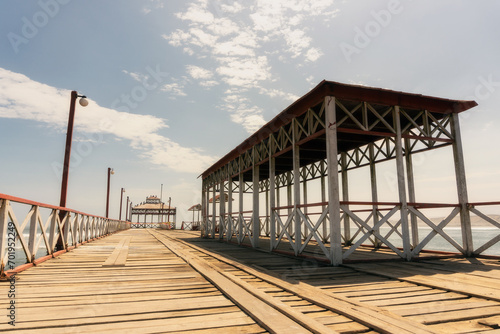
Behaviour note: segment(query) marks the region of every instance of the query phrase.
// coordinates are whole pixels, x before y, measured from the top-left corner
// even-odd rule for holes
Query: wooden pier
[[[15,275],[15,327],[8,324],[9,291],[12,282],[0,281],[1,332],[42,333],[132,332],[137,333],[215,333],[310,333],[495,333],[500,329],[500,261],[496,259],[430,259],[417,262],[394,261],[345,264],[336,268],[309,259],[294,258],[199,237],[199,232],[145,229],[123,231],[81,246]]]

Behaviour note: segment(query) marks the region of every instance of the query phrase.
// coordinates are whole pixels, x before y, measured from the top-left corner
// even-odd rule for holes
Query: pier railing
[[[19,264],[19,258],[21,253],[28,264],[36,264],[61,252],[65,252],[82,244],[111,233],[129,228],[129,223],[88,214],[66,208],[36,202],[21,198],[0,194],[0,276],[4,275],[5,271],[14,269]],[[21,247],[16,248],[19,243]],[[18,216],[23,218],[18,220]]]
[[[478,202],[476,203],[469,203],[468,206],[469,211],[474,214],[478,217],[485,222],[489,223],[493,228],[496,227],[497,229],[497,233],[492,233],[490,241],[488,240],[480,245],[474,245],[474,255],[478,255],[482,254],[491,247],[496,244],[500,242],[500,222],[487,215],[483,213],[484,208],[496,207],[498,213],[500,210],[500,202]],[[477,208],[480,206],[481,210]]]
[[[472,256],[483,256],[494,246],[500,244],[500,224],[499,217],[485,214],[484,212],[500,212],[500,202],[469,203],[466,207],[467,213],[473,221],[468,229],[461,221],[461,210],[459,204],[438,203],[408,203],[404,206],[398,202],[376,202],[340,201],[340,231],[343,245],[342,258],[347,260],[355,251],[367,246],[392,250],[399,258],[410,259],[419,256],[421,252],[431,251],[445,255],[460,254]],[[287,242],[295,255],[302,254],[308,244],[317,245],[319,254],[328,257],[331,250],[329,241],[331,233],[329,223],[328,202],[272,207],[270,216],[259,216],[260,236],[269,237],[270,250],[276,250],[282,242]],[[247,237],[250,244],[254,246],[253,230],[253,211],[247,211],[223,213],[215,219],[215,231],[220,239],[230,241],[234,236],[240,245]],[[209,231],[212,222],[209,220],[201,227]],[[484,233],[479,234],[485,227],[490,235],[485,239]]]

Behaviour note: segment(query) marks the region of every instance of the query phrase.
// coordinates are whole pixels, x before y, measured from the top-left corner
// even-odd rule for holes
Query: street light
[[[127,203],[126,208],[125,221],[128,221],[128,214],[129,210],[128,212],[129,207],[129,203],[130,199],[129,201],[129,196],[127,196]]]
[[[77,98],[80,97],[81,98],[79,102],[82,107],[87,106],[89,102],[84,95],[78,95],[77,91],[72,91],[71,93],[69,114],[67,131],[66,136],[65,154],[64,159],[62,179],[61,186],[60,203],[59,207],[66,208],[67,193],[68,183],[69,169],[71,150],[73,130],[75,111],[75,106]],[[65,233],[64,233],[67,229],[65,224],[60,232],[60,236],[58,240],[57,245],[58,249],[62,249],[64,247],[63,238]],[[65,211],[60,211],[59,216],[61,221],[63,220],[66,213]]]
[[[109,218],[109,205],[110,187],[110,176],[114,174],[114,170],[112,168],[108,168],[107,179],[107,189],[106,206],[106,218]]]
[[[79,102],[82,107],[87,106],[89,102],[84,95],[78,95],[76,91],[72,91],[71,94],[70,107],[68,123],[66,138],[65,153],[63,169],[62,182],[61,186],[60,207],[66,208],[67,191],[68,183],[69,169],[71,150],[73,130],[74,119],[75,113],[75,105],[77,97],[81,97]]]
[[[119,219],[121,222],[122,207],[123,197],[123,193],[126,192],[124,188],[121,188],[121,193],[120,208]]]

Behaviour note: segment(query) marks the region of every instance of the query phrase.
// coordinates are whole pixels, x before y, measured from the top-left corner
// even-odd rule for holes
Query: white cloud
[[[186,66],[189,75],[195,79],[210,79],[213,77],[213,73],[210,71],[198,66],[193,65],[190,65]]]
[[[136,72],[131,72],[124,70],[122,70],[122,72],[128,75],[134,79],[134,80],[142,83],[143,82],[147,80],[150,77],[142,73]]]
[[[117,140],[128,140],[131,147],[138,151],[139,155],[148,158],[152,163],[182,172],[198,173],[202,171],[213,162],[214,158],[206,155],[197,149],[182,146],[168,138],[158,135],[159,131],[168,127],[165,120],[151,115],[140,115],[127,112],[122,112],[100,106],[89,98],[90,104],[85,108],[85,112],[78,113],[75,128],[79,132],[92,134],[96,133],[113,135]],[[64,130],[67,124],[70,91],[49,86],[32,80],[22,74],[16,73],[0,68],[0,118],[22,119],[36,121],[57,129]]]
[[[183,86],[176,82],[173,83],[167,84],[166,84],[161,87],[160,90],[163,91],[171,93],[172,96],[186,96],[188,95],[184,92],[184,88]]]
[[[153,9],[160,9],[164,7],[162,0],[150,0],[148,4],[145,5],[142,9],[142,13],[146,15],[150,13]]]
[[[193,78],[207,81],[199,82],[201,86],[210,87],[221,82],[244,91],[255,89],[271,97],[281,98],[288,101],[296,96],[277,89],[267,88],[274,82],[271,57],[297,59],[300,67],[304,63],[317,61],[324,53],[313,45],[313,41],[308,32],[308,22],[319,19],[330,18],[336,14],[332,7],[334,0],[320,0],[313,2],[302,0],[277,0],[269,1],[257,0],[249,4],[240,1],[223,3],[206,0],[197,0],[191,2],[185,11],[176,14],[177,18],[187,23],[187,29],[179,29],[163,36],[173,47],[182,47],[184,52],[198,58],[209,58],[215,62],[213,74],[219,77],[198,77],[213,72],[199,68],[188,67],[187,71]],[[236,110],[233,105],[220,106],[229,111],[232,120],[241,125],[249,132],[253,132],[255,125],[263,123],[262,110],[247,103],[243,110]]]

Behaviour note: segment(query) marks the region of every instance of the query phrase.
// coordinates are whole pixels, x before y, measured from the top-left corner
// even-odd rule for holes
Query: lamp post
[[[128,212],[129,206],[129,196],[127,196],[127,203],[126,208],[125,221],[128,221],[128,214],[129,210]]]
[[[106,218],[109,218],[109,205],[110,187],[110,176],[114,174],[114,170],[112,168],[108,168],[107,177],[107,189],[106,206]]]
[[[160,211],[160,215],[161,219],[160,220],[162,224],[163,222],[164,213],[163,215],[164,206],[162,200],[163,184],[161,184],[160,201],[161,206]]]
[[[65,208],[66,206],[67,194],[69,171],[70,160],[73,130],[75,111],[75,106],[77,98],[80,97],[79,104],[83,107],[87,106],[89,102],[84,95],[78,95],[77,91],[72,91],[70,99],[70,106],[67,130],[66,137],[65,154],[64,158],[62,179],[61,186],[60,203],[59,207]],[[66,225],[64,225],[59,238],[57,244],[58,249],[64,247],[63,239],[66,229],[67,231]],[[61,222],[64,218],[66,212],[60,211],[59,215]]]
[[[79,102],[82,107],[88,106],[88,101],[84,95],[78,95],[76,91],[72,91],[71,94],[70,107],[68,123],[66,137],[65,154],[64,159],[62,179],[60,201],[60,207],[66,208],[67,191],[68,185],[69,168],[71,151],[73,130],[75,111],[76,98],[81,97]]]
[[[124,188],[121,188],[121,193],[120,206],[119,219],[121,222],[122,207],[123,197],[123,193],[126,192]]]
[[[170,221],[170,214],[171,210],[170,212],[171,206],[171,197],[169,197],[169,202],[167,216],[167,223],[171,222]]]

